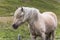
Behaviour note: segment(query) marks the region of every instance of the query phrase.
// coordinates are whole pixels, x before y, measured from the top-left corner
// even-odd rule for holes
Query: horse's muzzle
[[[18,25],[14,24],[11,26],[15,29],[19,28],[18,27]]]

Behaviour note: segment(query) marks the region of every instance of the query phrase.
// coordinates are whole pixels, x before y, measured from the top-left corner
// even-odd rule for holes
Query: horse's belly
[[[53,25],[47,24],[46,25],[46,31],[47,33],[55,30],[55,27]]]
[[[39,31],[36,27],[32,26],[31,28],[30,26],[30,31],[32,34],[33,35],[37,36],[41,36],[40,29]]]

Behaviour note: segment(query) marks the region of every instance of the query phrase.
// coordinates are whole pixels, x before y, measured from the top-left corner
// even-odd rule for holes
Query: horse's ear
[[[21,8],[22,13],[23,12],[23,8]]]

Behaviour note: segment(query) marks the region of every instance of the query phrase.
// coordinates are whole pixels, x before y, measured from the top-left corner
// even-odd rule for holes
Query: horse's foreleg
[[[46,36],[44,32],[42,33],[41,34],[41,39],[44,40],[46,39]]]
[[[31,40],[36,40],[36,36],[35,35],[31,35]]]

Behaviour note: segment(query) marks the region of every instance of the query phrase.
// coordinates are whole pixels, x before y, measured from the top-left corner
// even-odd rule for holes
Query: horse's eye
[[[22,16],[23,15],[19,16],[22,17]]]
[[[23,17],[25,15],[20,15],[20,17]]]
[[[18,16],[15,18],[21,18],[23,16],[21,15],[22,16]]]
[[[23,17],[25,15],[20,15],[20,17]]]

